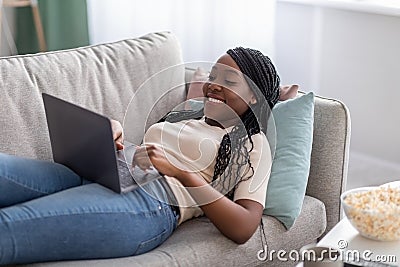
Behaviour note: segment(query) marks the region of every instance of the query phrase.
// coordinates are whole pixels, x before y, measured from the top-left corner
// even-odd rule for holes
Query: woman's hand
[[[280,101],[284,101],[290,99],[295,98],[298,92],[299,86],[300,85],[294,84],[290,85],[281,85],[280,88],[280,94],[279,99]]]
[[[153,166],[162,174],[178,179],[188,190],[188,191],[206,215],[221,232],[236,243],[241,244],[245,243],[254,233],[259,225],[263,210],[263,206],[255,201],[245,199],[241,199],[234,202],[224,196],[219,192],[210,186],[198,172],[188,171],[187,168],[176,164],[169,159],[161,147],[152,144],[138,147],[135,153],[132,164],[137,166],[144,170],[151,168]]]
[[[117,150],[120,150],[124,148],[123,141],[124,139],[123,130],[122,126],[120,122],[116,120],[110,119],[113,134],[113,138],[115,142]]]
[[[168,176],[178,178],[182,176],[183,170],[179,168],[174,164],[166,157],[165,153],[161,147],[153,144],[149,145],[144,145],[137,148],[134,155],[132,165],[137,166],[143,170],[149,169],[153,166],[161,173]]]

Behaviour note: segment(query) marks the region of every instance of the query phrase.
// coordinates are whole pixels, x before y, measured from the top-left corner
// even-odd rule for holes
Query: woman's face
[[[212,120],[223,126],[227,127],[235,124],[241,115],[245,113],[249,107],[250,104],[255,104],[257,99],[245,80],[244,77],[235,61],[227,54],[226,54],[219,58],[215,65],[212,68],[208,79],[203,88],[203,93],[205,97],[204,104],[204,113],[207,118]]]

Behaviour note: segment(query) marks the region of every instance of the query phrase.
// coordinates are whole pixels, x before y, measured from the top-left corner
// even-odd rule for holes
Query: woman
[[[98,184],[86,182],[68,168],[59,164],[0,154],[0,264],[22,263],[74,259],[110,258],[142,254],[158,246],[168,238],[180,223],[204,213],[226,237],[239,244],[244,243],[254,234],[261,220],[271,162],[271,155],[265,133],[270,110],[279,99],[279,77],[270,59],[258,51],[239,47],[227,51],[212,68],[208,81],[203,86],[204,100],[204,117],[200,112],[171,113],[161,122],[150,127],[144,136],[144,145],[137,149],[133,163],[143,169],[154,167],[165,176],[126,194],[116,194]],[[122,128],[118,122],[112,121],[117,148],[123,148]],[[199,147],[199,151],[192,147]]]

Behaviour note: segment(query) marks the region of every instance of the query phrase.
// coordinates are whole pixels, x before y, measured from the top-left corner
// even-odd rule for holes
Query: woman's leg
[[[0,264],[12,264],[64,260],[120,257],[141,254],[154,248],[166,240],[176,227],[178,216],[169,205],[151,197],[141,188],[125,194],[117,194],[97,184],[93,183],[69,189],[11,207],[0,209]]]
[[[81,185],[82,181],[79,176],[65,166],[53,162],[30,159],[0,153],[0,208],[23,202],[76,186]]]

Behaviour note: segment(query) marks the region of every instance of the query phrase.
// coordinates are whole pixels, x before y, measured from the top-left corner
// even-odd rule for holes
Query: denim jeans
[[[124,194],[118,194],[96,183],[84,183],[80,177],[65,166],[51,162],[27,159],[0,153],[0,265],[49,261],[112,258],[142,254],[153,249],[165,241],[177,227],[178,215],[172,207],[164,202],[150,196],[146,191],[152,190],[165,199],[166,189],[159,179],[146,185],[146,190],[139,188]]]

